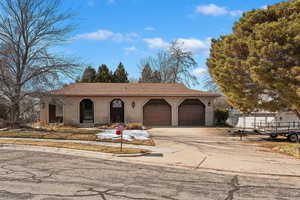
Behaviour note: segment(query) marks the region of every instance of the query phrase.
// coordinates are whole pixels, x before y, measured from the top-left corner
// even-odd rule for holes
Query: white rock
[[[139,140],[146,140],[150,139],[150,135],[147,131],[143,130],[124,130],[123,133],[123,139],[128,141]],[[103,132],[96,134],[98,138],[103,139],[108,139],[117,140],[121,138],[121,136],[117,135],[115,130],[104,130]]]

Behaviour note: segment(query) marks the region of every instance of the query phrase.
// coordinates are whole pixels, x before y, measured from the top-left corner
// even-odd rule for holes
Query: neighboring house
[[[218,94],[189,89],[183,84],[140,83],[75,83],[58,90],[51,91],[49,97],[42,99],[41,110],[41,114],[40,118],[43,123],[55,123],[61,121],[65,124],[99,124],[122,123],[142,123],[148,126],[213,126],[213,103],[215,98],[219,96]]]

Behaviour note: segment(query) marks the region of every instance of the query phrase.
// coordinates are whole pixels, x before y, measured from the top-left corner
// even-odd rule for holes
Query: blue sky
[[[205,62],[209,52],[210,45],[209,38],[217,38],[225,34],[231,33],[231,29],[235,21],[237,21],[244,11],[263,8],[267,5],[271,5],[281,1],[277,0],[228,0],[224,1],[216,0],[75,0],[64,0],[63,2],[65,7],[71,7],[77,15],[74,22],[78,25],[77,29],[71,35],[72,40],[65,45],[58,48],[60,52],[80,58],[81,62],[96,68],[101,64],[107,64],[113,71],[119,62],[123,62],[130,77],[139,78],[139,69],[137,66],[141,59],[155,54],[162,49],[167,48],[169,42],[175,39],[178,39],[183,42],[185,48],[193,52],[198,63],[198,68],[192,72],[201,80],[205,73],[206,67]],[[203,84],[201,83],[193,88],[202,89]]]

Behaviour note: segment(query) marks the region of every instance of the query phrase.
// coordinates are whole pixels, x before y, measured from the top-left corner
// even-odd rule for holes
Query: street
[[[0,152],[1,157],[0,180],[0,199],[32,199],[37,200],[41,199],[54,200],[62,199],[107,200],[138,199],[151,200],[166,199],[164,200],[195,199],[222,199],[226,200],[239,199],[300,199],[300,179],[292,177],[268,178],[218,174],[185,169],[180,169],[138,164],[104,160],[100,159],[50,153],[27,151],[6,150],[2,149]]]

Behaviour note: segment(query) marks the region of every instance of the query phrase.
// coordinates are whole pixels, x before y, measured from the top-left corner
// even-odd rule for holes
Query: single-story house
[[[190,89],[183,84],[140,83],[75,83],[66,86],[60,89],[51,91],[48,97],[42,99],[40,117],[41,121],[47,124],[61,122],[72,125],[85,124],[99,124],[122,123],[141,123],[147,126],[213,126],[214,99],[220,95],[217,94]]]

